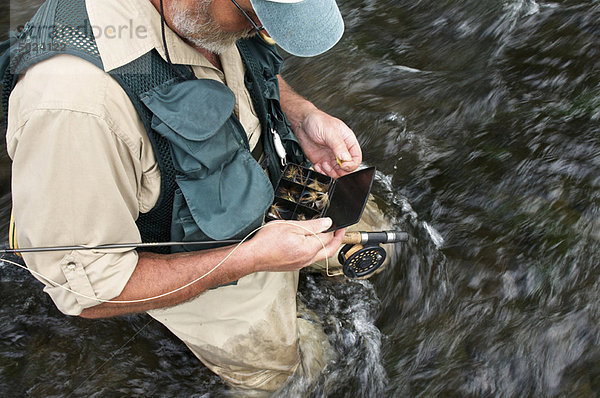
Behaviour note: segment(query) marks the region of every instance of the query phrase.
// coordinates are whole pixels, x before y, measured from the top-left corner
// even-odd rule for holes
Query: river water
[[[390,268],[368,281],[331,281],[315,275],[302,275],[300,292],[321,319],[337,355],[314,386],[295,385],[280,396],[435,397],[439,396],[508,397],[594,397],[600,392],[600,13],[600,1],[467,0],[339,0],[347,27],[342,41],[329,53],[312,59],[287,58],[284,75],[299,92],[352,126],[362,144],[365,163],[379,169],[374,191],[394,225],[412,236]],[[159,324],[142,315],[99,321],[62,317],[30,276],[13,266],[0,265],[0,393],[4,396],[222,396],[225,387]],[[9,162],[2,156],[0,223],[5,227],[10,203]],[[11,23],[25,20],[39,0],[13,2]],[[2,4],[2,26],[9,24],[7,1]]]

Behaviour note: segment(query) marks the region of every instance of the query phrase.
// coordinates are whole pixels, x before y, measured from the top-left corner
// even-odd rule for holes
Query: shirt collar
[[[162,58],[166,61],[165,51],[162,38],[160,13],[155,9],[150,0],[86,0],[86,5],[90,21],[105,71],[107,72],[127,64],[152,50],[156,49]],[[171,61],[175,64],[181,64],[195,66],[213,67],[203,55],[185,42],[166,25],[165,36]],[[232,50],[236,48],[234,44]]]

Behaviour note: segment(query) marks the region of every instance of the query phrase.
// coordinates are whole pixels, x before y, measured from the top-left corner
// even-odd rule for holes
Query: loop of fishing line
[[[222,260],[204,274],[190,282],[180,287],[168,292],[155,296],[147,298],[131,300],[107,300],[89,296],[73,290],[49,278],[38,272],[27,267],[7,259],[1,259],[1,261],[11,264],[26,270],[53,285],[74,294],[87,299],[97,301],[101,303],[126,304],[132,304],[151,301],[176,293],[198,282],[212,273],[224,264],[238,249],[249,237],[263,228],[273,224],[286,224],[294,226],[304,230],[317,238],[325,251],[326,271],[328,276],[336,276],[329,274],[329,261],[326,247],[323,241],[317,233],[301,225],[291,222],[283,220],[278,220],[262,225],[254,230],[247,235],[236,245],[232,249]]]

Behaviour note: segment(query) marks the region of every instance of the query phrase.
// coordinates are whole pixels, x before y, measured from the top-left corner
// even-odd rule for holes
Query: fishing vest
[[[273,189],[281,174],[281,160],[276,151],[274,136],[279,135],[287,153],[287,161],[307,165],[307,161],[281,108],[277,75],[281,68],[282,60],[275,48],[257,37],[238,41],[237,45],[246,69],[245,82],[261,125],[261,139],[264,150],[263,167],[252,157],[246,133],[234,113],[235,97],[229,88],[217,81],[196,78],[188,66],[168,64],[155,49],[124,66],[108,72],[124,89],[140,117],[150,140],[161,174],[161,183],[159,199],[153,209],[140,215],[136,222],[143,242],[198,241],[242,238],[262,223],[264,214],[273,200]],[[75,55],[104,70],[89,20],[84,0],[47,0],[19,33],[11,32],[9,40],[0,44],[0,79],[2,85],[1,102],[6,117],[8,114],[8,99],[20,75],[34,64],[61,54]],[[200,249],[188,246],[152,249],[162,253]]]

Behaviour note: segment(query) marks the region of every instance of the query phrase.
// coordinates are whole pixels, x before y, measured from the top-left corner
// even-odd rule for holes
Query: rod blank
[[[84,246],[80,245],[64,246],[35,247],[14,249],[8,248],[0,249],[0,254],[10,254],[63,251],[96,250],[132,248],[147,248],[177,246],[200,246],[221,245],[236,244],[241,242],[241,240],[220,240],[218,241],[202,241],[180,242],[161,242],[139,243],[128,243],[108,244],[93,246]],[[399,231],[383,231],[381,232],[347,232],[343,240],[343,244],[390,243],[408,241],[408,233]]]
[[[40,247],[9,249],[0,249],[0,254],[13,254],[24,253],[45,252],[66,251],[89,250],[119,249],[122,248],[147,248],[160,247],[175,246],[179,245],[184,246],[205,246],[219,244],[235,244],[241,242],[241,240],[222,240],[220,241],[202,241],[180,242],[160,242],[138,243],[107,244],[95,246],[62,246]]]

